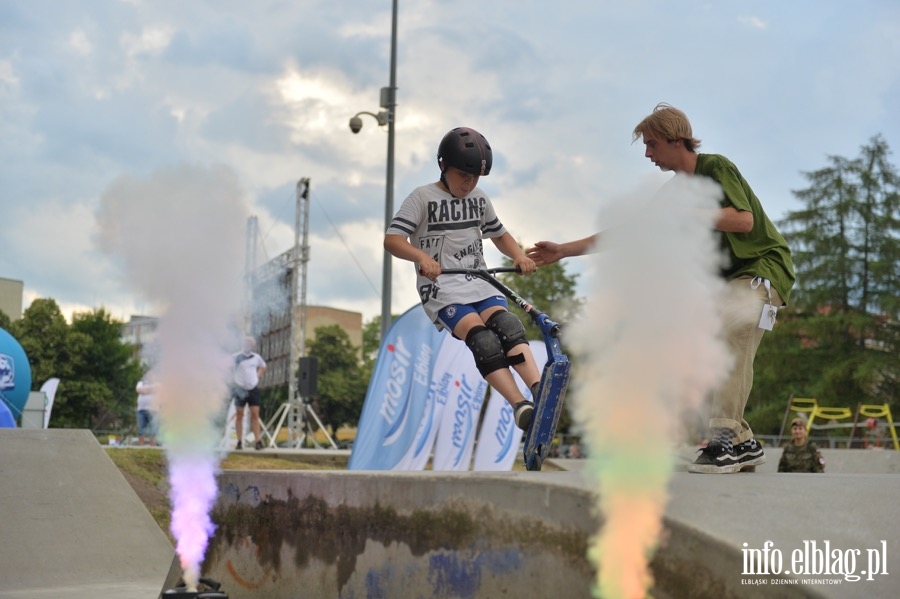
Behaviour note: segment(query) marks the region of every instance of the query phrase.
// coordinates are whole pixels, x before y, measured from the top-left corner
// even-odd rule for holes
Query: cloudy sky
[[[389,82],[390,0],[0,0],[0,277],[25,281],[25,307],[36,297],[53,297],[67,314],[103,306],[125,321],[133,314],[153,314],[157,307],[128,289],[121,264],[98,248],[98,211],[103,195],[122,177],[152,180],[163,170],[186,165],[234,171],[249,212],[260,219],[259,258],[281,255],[293,244],[294,188],[301,177],[311,178],[308,303],[361,311],[367,320],[380,313],[387,132],[368,116],[359,135],[350,134],[348,119],[359,111],[379,111],[379,90]],[[740,167],[775,221],[799,207],[790,191],[807,187],[802,172],[825,167],[829,155],[854,157],[873,135],[882,133],[900,163],[900,4],[893,0],[635,1],[565,0],[555,3],[524,0],[399,1],[395,208],[414,187],[436,179],[435,151],[441,136],[453,126],[468,125],[485,133],[495,150],[494,170],[480,182],[513,235],[527,245],[540,239],[567,240],[594,232],[598,206],[654,179],[665,181],[630,138],[634,125],[662,100],[687,111],[704,151],[726,154]],[[416,302],[411,265],[394,260],[393,311],[399,313]],[[198,244],[216,231],[197,231]],[[572,273],[582,269],[576,258],[567,265]]]

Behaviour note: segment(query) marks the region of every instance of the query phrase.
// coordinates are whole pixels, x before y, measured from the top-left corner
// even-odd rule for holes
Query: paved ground
[[[900,598],[900,536],[896,531],[900,485],[900,453],[893,451],[865,450],[823,450],[827,474],[797,474],[776,472],[781,449],[767,449],[767,462],[754,473],[723,475],[690,474],[683,470],[694,451],[687,449],[681,453],[683,460],[670,482],[666,518],[671,524],[701,533],[707,540],[706,546],[696,547],[698,568],[726,551],[738,559],[719,563],[719,574],[746,588],[746,597],[811,597],[867,599]],[[778,554],[782,561],[779,570],[795,573],[782,577],[797,585],[775,585],[772,577],[743,574],[745,556],[756,556],[771,568],[775,568]],[[561,463],[572,473],[579,473],[579,484],[592,485],[587,478],[584,460],[567,460]],[[810,573],[797,575],[792,560],[796,551],[797,565],[806,567]],[[823,562],[826,555],[830,571],[826,574]],[[765,580],[765,586],[751,584]]]
[[[824,450],[828,471],[825,475],[777,474],[778,450],[768,450],[769,462],[753,474],[721,475],[695,475],[680,471],[672,477],[666,518],[674,533],[671,542],[677,544],[679,531],[691,531],[705,542],[684,546],[681,553],[696,556],[697,569],[707,568],[728,579],[739,597],[900,598],[900,536],[896,531],[900,454],[892,451]],[[2,429],[0,437],[0,599],[50,598],[85,599],[103,596],[142,599],[157,597],[164,587],[174,555],[171,545],[89,431],[64,430],[32,431]],[[587,477],[586,460],[560,460],[567,472],[507,473],[498,476],[557,485],[596,487]],[[782,571],[805,566],[810,572],[786,577],[804,585],[775,587],[772,578],[743,572],[746,557],[753,555],[773,569],[780,554]],[[694,452],[688,448],[682,454],[682,468]],[[742,582],[767,580],[765,587]],[[831,574],[823,574],[824,562],[828,562]]]

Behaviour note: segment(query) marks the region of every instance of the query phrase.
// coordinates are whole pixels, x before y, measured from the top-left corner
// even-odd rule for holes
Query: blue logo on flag
[[[495,432],[495,437],[499,443],[500,449],[493,462],[498,464],[503,462],[504,458],[508,455],[512,445],[513,436],[513,428],[512,424],[513,418],[513,410],[508,402],[504,402],[501,408],[497,430]]]

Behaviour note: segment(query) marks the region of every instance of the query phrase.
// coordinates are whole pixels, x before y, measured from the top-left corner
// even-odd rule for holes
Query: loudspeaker
[[[305,399],[317,396],[317,367],[318,361],[316,357],[302,357],[299,359],[298,380],[298,392],[301,397]]]

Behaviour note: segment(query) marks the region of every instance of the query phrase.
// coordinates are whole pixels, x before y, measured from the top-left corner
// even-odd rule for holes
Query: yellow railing
[[[858,404],[855,415],[849,407],[820,406],[816,398],[802,398],[790,396],[782,426],[782,432],[779,436],[779,443],[790,413],[794,412],[807,414],[807,434],[813,427],[813,423],[816,418],[823,419],[827,421],[848,419],[853,418],[852,424],[844,425],[854,429],[859,428],[859,417],[874,418],[885,418],[892,438],[895,450],[900,451],[900,444],[891,413],[890,407],[887,403],[880,405]]]
[[[895,450],[900,451],[900,442],[898,442],[898,437],[891,414],[890,406],[886,403],[881,405],[861,404],[858,407],[858,416],[863,416],[869,418],[885,418],[892,438]]]

